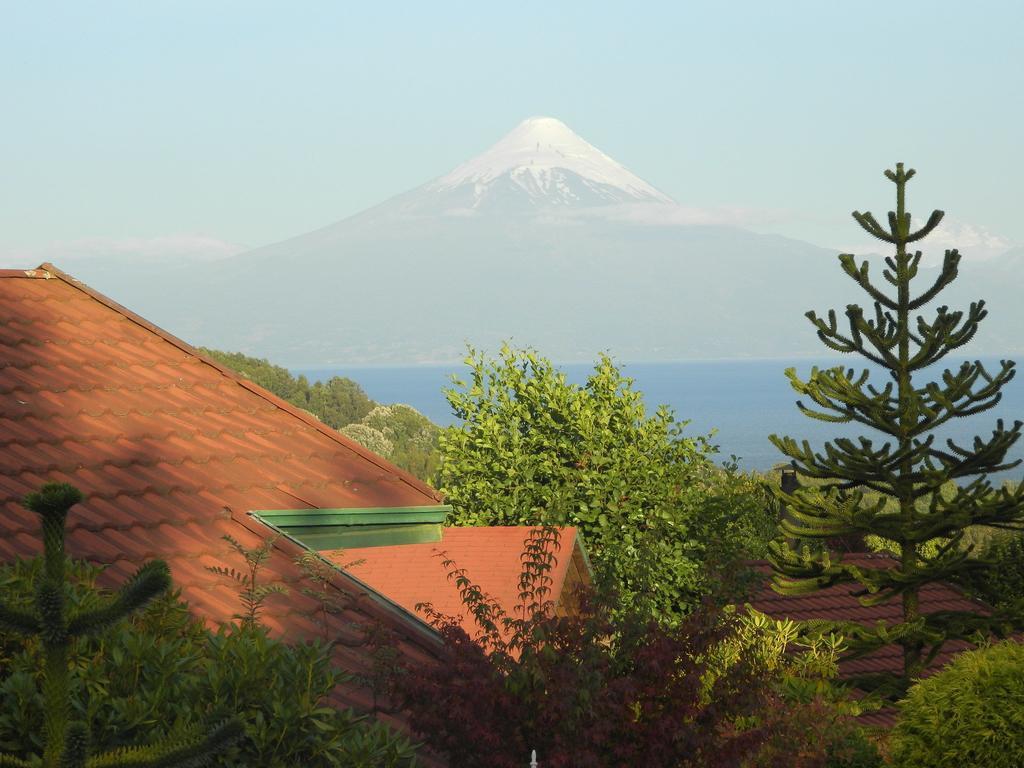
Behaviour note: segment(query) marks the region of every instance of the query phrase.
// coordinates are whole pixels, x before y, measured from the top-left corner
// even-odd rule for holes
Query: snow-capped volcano
[[[801,311],[846,305],[854,297],[831,249],[688,218],[686,210],[550,117],[524,121],[494,147],[442,177],[323,228],[242,254],[203,261],[103,259],[77,261],[73,270],[88,283],[194,343],[266,357],[280,364],[323,369],[356,362],[365,365],[460,360],[467,344],[493,351],[504,341],[535,347],[556,361],[589,360],[607,350],[622,360],[672,360],[719,357],[818,355],[822,352]],[[1024,265],[1020,251],[962,267],[975,277],[954,287],[953,306],[964,306],[984,295],[997,319],[981,331],[989,335],[986,350],[999,355],[1021,348],[1024,304],[1011,295]],[[226,309],[224,296],[241,297]]]
[[[623,166],[577,135],[561,121],[550,117],[532,117],[524,121],[488,150],[466,162],[424,188],[425,192],[445,198],[452,209],[490,210],[497,208],[535,208],[570,206],[585,206],[642,202],[673,203],[672,199],[632,173]]]

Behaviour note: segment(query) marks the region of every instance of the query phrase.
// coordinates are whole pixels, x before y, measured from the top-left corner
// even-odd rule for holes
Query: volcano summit
[[[423,193],[451,201],[454,210],[483,210],[506,207],[521,209],[555,206],[582,206],[637,202],[673,203],[671,198],[659,191],[571,131],[562,121],[550,117],[535,117],[525,120],[488,150],[423,188]]]

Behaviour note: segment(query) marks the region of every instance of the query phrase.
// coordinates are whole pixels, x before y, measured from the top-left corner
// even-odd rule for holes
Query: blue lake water
[[[624,373],[635,380],[634,388],[642,392],[651,413],[660,403],[672,407],[678,419],[691,421],[686,432],[695,435],[716,431],[713,441],[719,446],[721,459],[736,455],[742,468],[765,470],[786,459],[766,439],[771,433],[809,440],[815,448],[832,437],[865,435],[876,440],[882,436],[860,425],[831,425],[802,416],[794,404],[798,398],[783,373],[791,364],[804,379],[813,365],[827,367],[843,363],[861,368],[852,358],[845,360],[758,360],[620,364]],[[387,367],[295,371],[314,381],[344,375],[358,382],[373,400],[384,403],[408,403],[442,426],[455,422],[442,391],[449,386],[452,374],[467,375],[466,367],[454,364],[450,366]],[[1011,423],[1017,419],[1024,420],[1024,375],[1016,377],[1003,390],[1003,400],[993,410],[949,424],[938,436],[970,445],[975,435],[989,436],[998,417]],[[938,378],[945,367],[956,368],[963,359],[949,357],[945,363],[915,374],[915,383]],[[583,383],[593,366],[589,364],[568,364],[561,367],[572,382]],[[993,479],[1023,479],[1024,465]],[[1013,448],[1010,458],[1024,458],[1024,439]],[[990,372],[998,370],[996,358],[981,358]],[[871,379],[878,387],[887,381],[876,371]]]

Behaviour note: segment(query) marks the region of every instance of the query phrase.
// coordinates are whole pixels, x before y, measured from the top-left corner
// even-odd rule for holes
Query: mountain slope
[[[676,225],[678,209],[672,200],[551,118],[530,118],[487,151],[436,180],[354,216],[305,235],[211,263],[120,267],[99,261],[76,270],[82,278],[191,342],[263,356],[293,367],[450,361],[460,357],[466,343],[492,348],[507,338],[562,361],[590,360],[601,350],[629,360],[820,355],[822,350],[803,312],[836,308],[866,298],[839,270],[835,252],[797,241],[732,228]],[[998,272],[998,259],[975,266],[967,259],[964,268],[966,297],[979,284],[992,305],[1009,307],[991,330],[984,327],[974,354],[1022,348],[1015,330],[1023,318],[1019,303],[999,299],[1020,277]]]
[[[144,279],[138,270],[109,273],[95,284],[174,332],[208,345],[258,354],[294,367],[454,360],[461,356],[466,342],[492,348],[505,339],[535,346],[557,360],[585,360],[606,349],[622,359],[669,360],[691,357],[766,356],[818,351],[802,311],[821,305],[821,287],[832,286],[832,306],[849,295],[831,252],[797,241],[716,227],[647,227],[593,219],[582,225],[555,219],[489,217],[473,219],[376,220],[372,226],[353,221],[322,231],[321,236],[288,241],[219,263],[168,270]]]

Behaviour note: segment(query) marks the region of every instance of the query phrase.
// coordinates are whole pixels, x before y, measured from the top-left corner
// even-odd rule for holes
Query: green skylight
[[[250,512],[254,517],[300,541],[306,546],[317,551],[434,542],[441,541],[443,524],[451,509],[450,505],[435,506],[283,510],[257,510]]]

